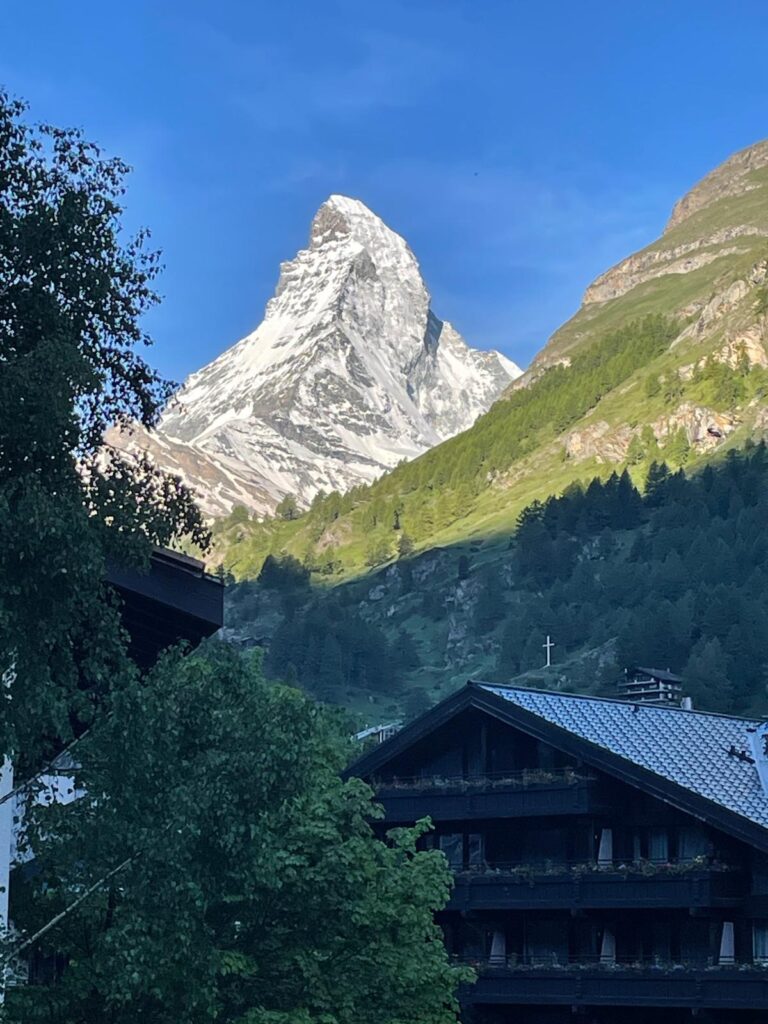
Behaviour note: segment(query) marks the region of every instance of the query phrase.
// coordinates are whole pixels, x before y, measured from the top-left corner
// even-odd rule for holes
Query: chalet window
[[[484,849],[483,836],[480,834],[469,834],[467,837],[467,864],[469,868],[480,868],[484,863]]]
[[[768,965],[768,920],[755,920],[753,923],[753,959],[757,963]]]
[[[672,923],[664,921],[656,921],[651,924],[650,958],[655,962],[669,963],[679,959],[679,943],[674,941]]]
[[[649,859],[655,863],[667,863],[669,860],[669,839],[668,834],[665,830],[655,829],[649,833],[648,852]]]
[[[439,837],[439,847],[446,857],[451,868],[459,870],[463,867],[463,834],[459,833],[445,834]]]
[[[609,926],[605,926],[602,932],[600,950],[600,962],[604,964],[612,964],[616,962],[616,938],[614,930]]]
[[[602,867],[610,867],[613,863],[614,856],[613,849],[613,830],[610,828],[602,828],[600,834],[598,852],[598,864]]]
[[[569,958],[567,922],[560,920],[528,920],[525,925],[524,954],[527,961],[534,964],[542,964],[567,963]]]
[[[560,862],[565,858],[567,847],[567,834],[564,828],[547,828],[537,827],[527,830],[522,839],[521,853],[523,862],[535,864],[541,864],[549,861]]]
[[[734,922],[730,921],[724,921],[721,928],[718,961],[718,965],[731,965],[735,963],[735,935]]]
[[[506,960],[506,935],[503,930],[497,929],[492,932],[489,957],[489,962],[493,964],[503,964]]]
[[[702,830],[694,828],[681,828],[678,837],[678,860],[683,862],[692,861],[708,855],[710,851],[710,845],[708,837]]]
[[[643,846],[641,834],[636,833],[633,835],[632,858],[635,863],[636,863],[643,859]]]

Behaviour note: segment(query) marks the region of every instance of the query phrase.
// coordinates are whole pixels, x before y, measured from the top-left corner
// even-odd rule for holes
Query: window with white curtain
[[[469,868],[478,868],[482,866],[484,862],[484,849],[483,836],[480,834],[469,834],[467,846],[468,864]]]
[[[768,965],[768,920],[755,920],[753,923],[753,958],[756,963]]]
[[[460,870],[463,866],[463,834],[458,833],[456,834],[444,834],[439,837],[439,848],[445,855],[451,868]]]

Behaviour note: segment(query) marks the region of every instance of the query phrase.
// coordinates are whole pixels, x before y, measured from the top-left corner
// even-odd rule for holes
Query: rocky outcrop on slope
[[[683,428],[689,443],[700,453],[716,448],[738,425],[737,418],[732,414],[713,410],[707,407],[690,402],[683,402],[672,412],[663,414],[650,424],[654,436],[663,450],[665,442]],[[624,424],[613,426],[603,419],[583,428],[571,431],[564,437],[563,446],[567,457],[576,461],[593,459],[599,463],[620,464],[626,462],[632,440],[642,435],[642,428]]]
[[[583,301],[585,305],[617,298],[649,280],[671,274],[683,275],[690,273],[719,259],[748,252],[745,248],[730,243],[735,239],[745,236],[757,236],[768,237],[768,232],[752,225],[742,225],[723,229],[710,236],[667,249],[657,248],[633,255],[600,276],[586,290]]]
[[[705,178],[676,204],[664,234],[655,242],[604,272],[586,289],[582,306],[550,339],[514,387],[527,386],[539,372],[622,323],[626,323],[649,312],[659,312],[683,320],[685,328],[677,343],[693,338],[704,340],[723,325],[735,308],[738,319],[744,311],[736,308],[749,292],[765,283],[768,246],[768,140],[737,153]]]
[[[668,231],[676,227],[700,210],[719,200],[741,194],[757,187],[749,177],[751,172],[768,166],[768,140],[764,140],[737,152],[705,177],[675,204],[666,229]]]

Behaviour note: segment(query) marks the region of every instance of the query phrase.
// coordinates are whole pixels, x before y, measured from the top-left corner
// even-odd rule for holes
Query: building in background
[[[639,703],[650,703],[666,705],[681,704],[683,700],[683,679],[668,669],[659,669],[638,667],[626,668],[623,678],[617,684],[618,694],[621,698]]]

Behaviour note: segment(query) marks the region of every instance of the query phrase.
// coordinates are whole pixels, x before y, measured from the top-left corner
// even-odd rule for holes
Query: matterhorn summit
[[[197,492],[202,508],[211,515],[225,514],[239,503],[258,513],[270,512],[284,494],[294,493],[300,505],[307,505],[318,491],[344,491],[357,484],[371,482],[383,472],[472,425],[521,371],[500,353],[472,350],[451,325],[438,319],[430,310],[430,299],[417,262],[407,243],[358,200],[334,194],[322,205],[313,219],[308,247],[281,265],[279,282],[259,327],[187,380],[153,433],[138,430],[111,443],[147,449],[161,467],[180,474]]]

